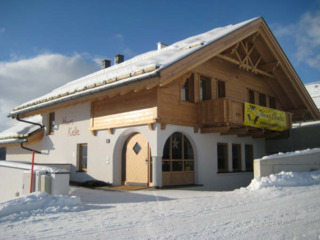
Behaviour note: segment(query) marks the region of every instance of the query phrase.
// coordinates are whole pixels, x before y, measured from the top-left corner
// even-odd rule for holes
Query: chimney
[[[105,59],[101,61],[101,68],[103,69],[107,68],[111,66],[111,61],[106,59]]]
[[[169,45],[161,42],[158,42],[157,45],[157,50],[160,50],[168,46]]]
[[[115,56],[114,59],[114,63],[117,64],[122,63],[124,60],[124,55],[119,54]]]

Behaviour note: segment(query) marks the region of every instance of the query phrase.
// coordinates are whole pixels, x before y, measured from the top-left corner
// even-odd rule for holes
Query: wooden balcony
[[[288,134],[288,130],[292,128],[292,114],[290,113],[278,111],[285,114],[286,127],[282,131],[278,131],[266,128],[261,128],[249,126],[246,126],[244,122],[244,111],[245,106],[244,102],[223,98],[224,99],[219,99],[204,101],[200,103],[200,117],[199,121],[202,133],[212,133],[231,134],[235,134],[239,136],[247,136],[273,138],[271,137],[283,136]]]

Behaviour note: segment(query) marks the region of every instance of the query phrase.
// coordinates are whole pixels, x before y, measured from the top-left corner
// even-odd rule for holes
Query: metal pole
[[[32,155],[32,161],[31,174],[31,178],[30,189],[30,193],[34,192],[33,191],[33,183],[34,169],[34,161],[35,153],[33,150]]]

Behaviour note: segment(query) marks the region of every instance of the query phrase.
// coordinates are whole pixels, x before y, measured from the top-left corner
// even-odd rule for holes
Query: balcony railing
[[[214,100],[204,101],[200,103],[200,123],[201,127],[210,127],[227,125],[230,126],[244,126],[244,102],[224,98],[222,99],[218,99]],[[292,125],[292,114],[285,112],[286,120],[286,130],[291,129]]]

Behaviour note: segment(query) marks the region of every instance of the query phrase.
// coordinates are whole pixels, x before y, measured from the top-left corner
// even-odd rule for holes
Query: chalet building
[[[311,121],[320,119],[320,113],[295,71],[265,22],[262,18],[255,18],[238,24],[214,29],[208,32],[168,45],[159,43],[157,49],[125,61],[118,54],[115,66],[110,66],[110,62],[105,61],[101,70],[71,82],[43,96],[26,103],[14,109],[8,116],[20,120],[30,119],[25,124],[40,123],[22,135],[8,136],[0,141],[2,145],[7,147],[7,159],[11,161],[30,161],[32,154],[21,146],[42,152],[36,156],[36,163],[72,163],[71,180],[81,182],[94,179],[104,181],[114,185],[142,185],[159,187],[192,184],[201,184],[212,190],[226,190],[247,185],[253,177],[253,159],[265,156],[265,140],[273,138],[286,138],[293,123],[299,121]]]

